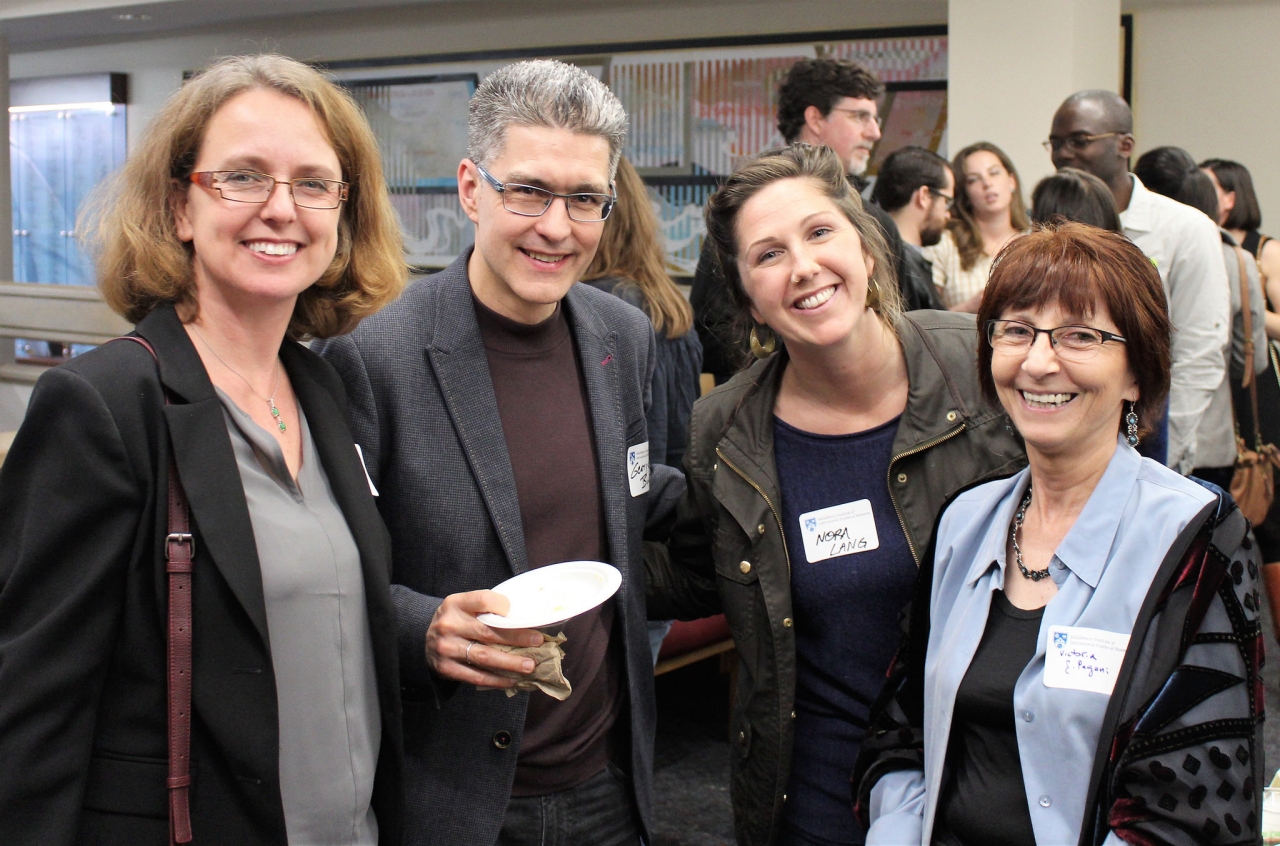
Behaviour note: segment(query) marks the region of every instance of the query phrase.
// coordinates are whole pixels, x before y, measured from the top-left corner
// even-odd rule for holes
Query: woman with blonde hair
[[[267,55],[223,59],[184,85],[157,114],[125,166],[100,194],[94,217],[100,287],[109,306],[138,326],[134,333],[43,374],[0,476],[0,758],[14,777],[0,779],[0,841],[10,846],[85,843],[241,843],[375,844],[399,842],[403,799],[397,647],[389,591],[390,547],[347,423],[343,385],[330,366],[298,342],[343,332],[397,295],[407,274],[397,225],[384,184],[376,142],[357,105],[315,70],[286,57]]]
[[[688,425],[694,402],[698,396],[703,350],[693,326],[692,308],[669,276],[658,221],[642,179],[625,156],[619,160],[615,185],[617,203],[605,226],[596,254],[583,279],[595,288],[610,292],[645,311],[653,325],[657,343],[648,426],[650,462],[680,467],[688,441]]]
[[[948,309],[976,313],[995,256],[1014,237],[1029,230],[1030,224],[1017,172],[1010,158],[997,146],[989,142],[977,142],[962,149],[952,160],[957,182],[956,196],[948,229],[940,243],[923,251],[933,264],[934,281]]]

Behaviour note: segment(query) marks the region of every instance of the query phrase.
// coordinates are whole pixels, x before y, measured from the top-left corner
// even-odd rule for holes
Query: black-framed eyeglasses
[[[954,195],[949,195],[942,192],[929,186],[925,186],[931,195],[945,200],[948,212],[952,211],[956,200]]]
[[[839,111],[849,114],[855,122],[865,127],[873,123],[879,128],[883,128],[883,118],[877,114],[873,114],[867,110],[857,109],[851,109],[843,107],[832,107],[831,111]]]
[[[601,222],[608,218],[616,202],[616,194],[582,193],[561,194],[538,187],[516,183],[501,183],[480,165],[476,164],[477,170],[489,185],[501,195],[504,208],[508,211],[522,216],[537,217],[543,215],[556,198],[564,199],[569,219],[580,222]]]
[[[1031,349],[1040,333],[1048,335],[1053,349],[1061,357],[1068,360],[1083,360],[1095,356],[1105,342],[1111,341],[1128,343],[1124,337],[1107,331],[1082,325],[1067,325],[1046,329],[1035,327],[1022,321],[1006,319],[992,319],[985,322],[988,341],[994,350],[1010,354],[1024,354]]]
[[[1110,137],[1123,135],[1127,133],[1116,131],[1098,134],[1075,133],[1065,137],[1051,136],[1042,142],[1042,146],[1051,153],[1067,147],[1074,152],[1082,151],[1095,141]]]
[[[224,199],[235,202],[263,204],[269,200],[278,183],[288,184],[293,202],[299,207],[313,209],[334,209],[348,199],[349,183],[316,177],[298,177],[291,180],[278,180],[269,175],[251,171],[233,171],[193,172],[189,178],[191,182],[207,189],[216,190]]]

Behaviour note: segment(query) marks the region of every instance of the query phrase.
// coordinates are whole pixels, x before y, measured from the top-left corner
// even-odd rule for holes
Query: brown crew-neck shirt
[[[562,306],[550,318],[536,325],[520,324],[493,311],[472,297],[515,480],[529,568],[570,560],[606,560],[607,545],[596,449],[581,362]],[[574,787],[603,770],[610,760],[610,735],[621,711],[623,691],[619,684],[621,661],[611,637],[616,612],[613,599],[557,627],[567,635],[563,671],[573,686],[573,694],[562,703],[538,691],[530,696],[513,785],[513,796],[544,795]]]

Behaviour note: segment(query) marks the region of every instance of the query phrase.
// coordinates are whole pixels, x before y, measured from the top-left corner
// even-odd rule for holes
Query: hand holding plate
[[[521,673],[531,673],[535,666],[533,660],[486,647],[486,644],[506,644],[514,646],[537,646],[543,642],[543,634],[531,629],[494,629],[476,619],[477,614],[488,613],[504,615],[510,610],[509,600],[503,595],[487,590],[448,595],[437,610],[427,631],[425,647],[428,664],[435,673],[443,677],[484,687],[505,688],[513,686],[516,681],[485,671],[489,669],[500,669]]]

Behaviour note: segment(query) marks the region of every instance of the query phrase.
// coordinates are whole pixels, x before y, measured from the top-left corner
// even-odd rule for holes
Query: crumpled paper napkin
[[[508,678],[517,679],[515,687],[505,689],[506,697],[514,697],[517,692],[539,690],[561,702],[572,694],[571,682],[563,675],[562,662],[565,654],[561,646],[567,639],[562,631],[553,637],[544,633],[544,643],[535,647],[520,647],[501,644],[485,644],[490,648],[499,650],[515,655],[532,658],[535,662],[535,669],[529,674],[494,669],[489,671]]]

